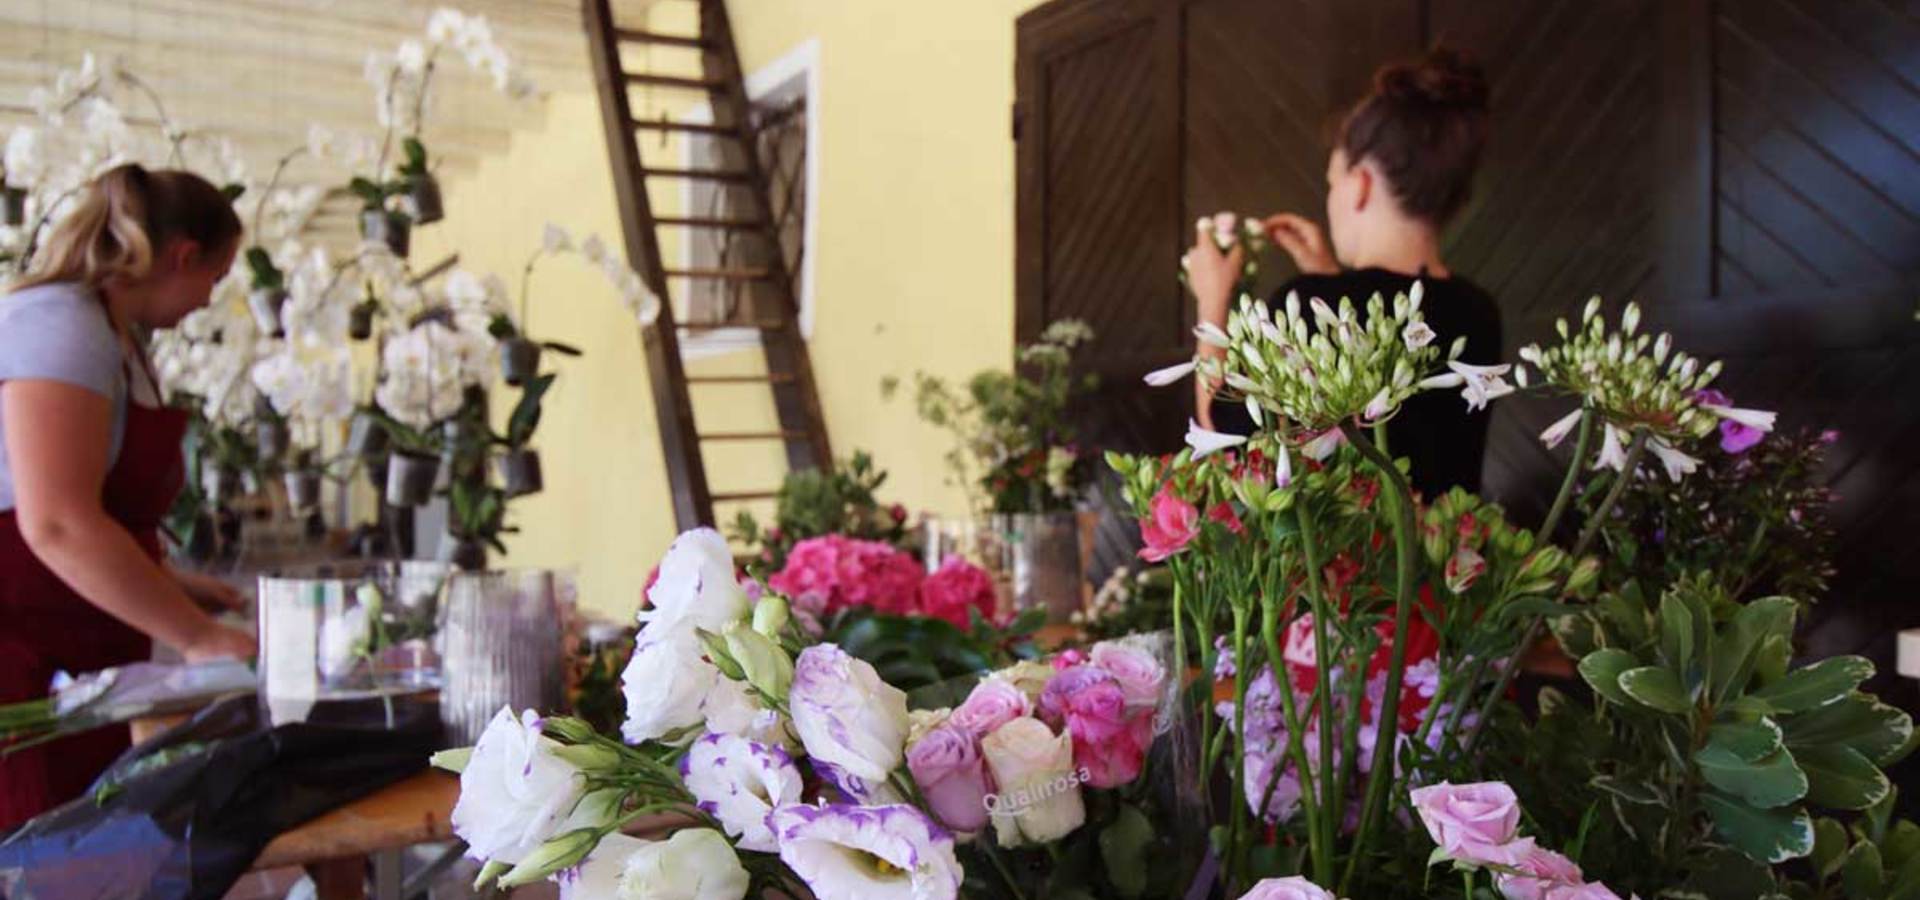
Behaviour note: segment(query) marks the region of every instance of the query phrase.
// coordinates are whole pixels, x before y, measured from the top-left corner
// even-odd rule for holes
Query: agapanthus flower
[[[813,806],[794,804],[775,810],[769,822],[779,841],[781,859],[803,880],[818,900],[947,900],[957,897],[963,878],[951,835],[914,807],[903,805],[864,807],[841,805]]]

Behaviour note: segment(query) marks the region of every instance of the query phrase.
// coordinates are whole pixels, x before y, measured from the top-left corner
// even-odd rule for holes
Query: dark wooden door
[[[1727,389],[1746,404],[1780,409],[1782,427],[1834,427],[1842,433],[1830,474],[1838,496],[1841,574],[1809,637],[1813,653],[1868,652],[1890,673],[1893,626],[1920,625],[1920,552],[1920,327],[1913,319],[1920,300],[1920,11],[1886,0],[1057,0],[1022,17],[1017,30],[1017,338],[1026,340],[1053,318],[1080,315],[1099,330],[1091,364],[1108,385],[1084,415],[1090,441],[1104,447],[1155,451],[1177,448],[1191,401],[1187,391],[1145,389],[1139,374],[1191,354],[1191,305],[1172,275],[1196,217],[1223,208],[1258,214],[1286,208],[1323,218],[1326,122],[1362,91],[1374,67],[1440,40],[1478,54],[1492,80],[1494,128],[1476,198],[1445,237],[1450,265],[1491,289],[1505,312],[1509,354],[1593,294],[1642,301],[1653,324],[1673,330],[1683,347],[1728,361]],[[1498,408],[1488,462],[1487,490],[1525,516],[1555,468],[1535,435],[1563,405],[1521,403]],[[1116,521],[1104,529],[1100,570],[1124,559],[1128,527]],[[1276,255],[1268,276],[1276,282],[1292,274]]]

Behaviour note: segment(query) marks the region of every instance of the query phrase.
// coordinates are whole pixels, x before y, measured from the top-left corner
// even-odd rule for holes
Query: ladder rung
[[[714,493],[709,496],[713,502],[741,502],[777,498],[778,491],[766,490],[768,491],[753,491]]]
[[[653,221],[657,225],[674,225],[701,228],[730,229],[755,229],[764,228],[766,224],[765,220],[752,219],[727,219],[713,218],[656,216]]]
[[[740,137],[740,131],[736,126],[674,121],[673,120],[634,120],[633,125],[640,130],[676,131],[715,135],[719,136]]]
[[[682,330],[696,332],[707,332],[736,329],[756,329],[762,331],[771,331],[778,330],[784,327],[784,323],[778,320],[763,320],[751,322],[713,322],[691,323],[675,323]]]
[[[711,90],[724,87],[726,83],[720,80],[628,72],[622,75],[629,84],[695,90]]]
[[[772,273],[766,268],[753,267],[749,268],[695,268],[681,269],[669,268],[664,270],[665,276],[719,280],[744,280],[755,281],[768,279]]]
[[[697,435],[698,439],[703,442],[732,441],[785,441],[806,439],[806,433],[798,430],[782,430],[769,432],[726,432]]]
[[[688,376],[686,380],[689,384],[789,384],[795,381],[794,376],[785,372],[759,375]]]
[[[750,174],[744,171],[678,168],[643,168],[642,175],[646,177],[679,178],[697,180],[728,181],[746,181],[750,179]]]
[[[698,36],[665,34],[638,29],[615,29],[615,37],[620,41],[704,48],[709,44],[704,38]]]

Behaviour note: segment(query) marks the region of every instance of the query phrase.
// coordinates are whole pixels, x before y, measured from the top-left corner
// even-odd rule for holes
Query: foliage
[[[939,377],[919,371],[914,378],[914,403],[921,420],[951,433],[957,445],[944,456],[954,477],[980,511],[995,513],[1045,512],[1071,509],[1088,477],[1086,462],[1074,444],[1075,432],[1068,410],[1075,399],[1096,387],[1096,377],[1072,373],[1074,350],[1093,337],[1085,323],[1069,319],[1052,323],[1036,341],[1019,349],[1020,371],[985,370],[974,375],[958,388]],[[882,383],[883,396],[891,396],[899,387],[891,377]]]
[[[770,573],[784,567],[787,555],[801,540],[837,533],[851,538],[884,542],[905,549],[910,545],[906,509],[898,504],[882,506],[876,495],[889,475],[875,466],[869,453],[856,450],[850,460],[836,462],[830,470],[795,470],[785,476],[775,498],[776,509],[772,525],[763,528],[750,511],[741,510],[728,532],[731,539],[748,547],[751,554]]]
[[[1001,629],[974,613],[965,631],[942,619],[923,616],[902,616],[883,614],[864,609],[847,609],[828,621],[822,641],[837,645],[850,654],[872,664],[885,681],[908,692],[1010,665],[1020,660],[1039,657],[1031,636],[1045,622],[1045,610],[1029,610]]]

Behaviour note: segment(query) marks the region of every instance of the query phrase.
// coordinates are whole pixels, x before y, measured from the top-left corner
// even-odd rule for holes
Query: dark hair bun
[[[1378,95],[1393,102],[1411,105],[1429,105],[1465,111],[1482,111],[1488,107],[1489,88],[1483,71],[1478,63],[1463,53],[1444,47],[1435,47],[1424,58],[1385,66],[1376,73],[1375,90]]]

